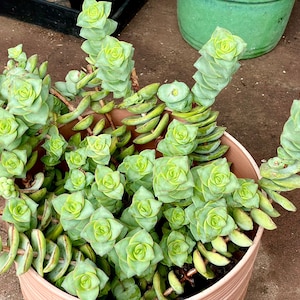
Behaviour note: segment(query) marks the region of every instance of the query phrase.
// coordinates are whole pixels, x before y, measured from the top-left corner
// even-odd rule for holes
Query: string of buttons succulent
[[[246,46],[242,39],[223,28],[216,28],[210,39],[199,52],[199,58],[195,63],[194,85],[190,88],[185,82],[153,83],[140,88],[134,67],[134,47],[112,36],[118,24],[109,17],[112,2],[85,0],[77,22],[83,42],[81,48],[86,54],[87,67],[67,72],[65,80],[53,83],[47,71],[48,62],[39,63],[37,54],[27,57],[21,44],[8,50],[8,62],[0,78],[0,194],[5,200],[5,207],[1,213],[2,218],[8,225],[8,241],[0,240],[0,273],[5,272],[15,263],[18,276],[33,267],[38,274],[64,291],[81,299],[172,299],[186,294],[189,285],[194,286],[196,277],[204,278],[208,284],[232,262],[237,249],[245,251],[252,243],[250,232],[261,226],[272,231],[276,226],[273,219],[279,215],[276,205],[295,212],[295,207],[282,193],[299,187],[299,105],[299,100],[294,100],[290,117],[284,127],[277,156],[260,165],[261,179],[238,178],[230,169],[231,164],[224,156],[229,147],[220,141],[227,128],[217,125],[218,112],[212,109],[215,99],[239,68],[238,60]],[[116,112],[125,112],[122,119],[116,120]],[[198,285],[198,292],[206,287]]]

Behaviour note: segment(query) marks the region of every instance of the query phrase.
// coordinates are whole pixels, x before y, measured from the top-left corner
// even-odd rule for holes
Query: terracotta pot
[[[212,286],[194,296],[187,299],[190,300],[199,300],[197,299],[216,300],[224,299],[233,300],[242,300],[245,296],[256,256],[258,251],[263,229],[259,228],[254,239],[253,245],[249,249],[237,265],[224,277]],[[62,291],[51,284],[39,275],[32,267],[28,272],[20,276],[19,279],[22,292],[25,300],[71,300],[79,299]],[[232,162],[232,168],[234,173],[239,177],[258,179],[259,175],[259,170],[254,160],[244,147],[235,139],[226,132],[222,139],[222,143],[229,145],[230,149],[226,156],[229,161]]]

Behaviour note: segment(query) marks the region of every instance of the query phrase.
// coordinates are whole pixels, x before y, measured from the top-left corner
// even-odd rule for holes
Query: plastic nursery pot
[[[192,46],[198,50],[208,41],[216,27],[219,26],[227,29],[236,35],[240,36],[247,44],[247,49],[241,59],[253,58],[264,54],[272,50],[278,43],[285,29],[289,19],[295,0],[200,0],[177,0],[177,13],[179,28],[183,38]]]
[[[263,229],[259,227],[253,240],[253,245],[249,248],[241,259],[234,268],[221,279],[210,287],[186,300],[212,300],[229,299],[240,300],[244,299],[252,272],[253,267],[258,251]],[[43,278],[32,268],[27,272],[19,277],[20,285],[24,300],[72,300],[77,298],[66,293],[56,287]],[[259,170],[254,160],[244,147],[235,139],[226,132],[222,138],[222,142],[230,146],[230,148],[226,155],[228,161],[232,162],[232,169],[236,176],[258,179],[259,175]],[[128,112],[115,109],[111,114],[115,124],[120,124],[120,120],[127,116]],[[67,126],[63,126],[61,132],[67,139],[72,133],[72,123]],[[95,122],[104,116],[95,115]]]

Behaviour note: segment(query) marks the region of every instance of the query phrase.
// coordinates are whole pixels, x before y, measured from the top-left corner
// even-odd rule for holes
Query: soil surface
[[[220,111],[219,125],[225,125],[228,131],[244,145],[252,155],[257,163],[272,156],[276,155],[281,129],[289,114],[290,105],[294,99],[300,99],[300,1],[296,0],[290,20],[283,36],[276,48],[269,53],[257,58],[241,61],[241,66],[228,87],[219,95],[214,108]],[[175,0],[149,0],[120,35],[121,39],[134,44],[136,66],[141,87],[151,82],[171,82],[175,79],[185,81],[188,85],[193,86],[192,76],[195,72],[193,64],[199,56],[197,51],[187,44],[180,35],[177,24]],[[247,295],[245,300],[293,300],[300,299],[299,279],[300,275],[300,212],[288,213],[279,209],[281,216],[275,220],[279,228],[271,233],[265,231]],[[50,72],[53,81],[63,80],[69,69],[79,69],[85,65],[85,54],[80,50],[81,39],[3,16],[0,11],[0,69],[5,66],[7,59],[7,48],[16,46],[21,43],[28,56],[37,53],[41,62],[48,59]],[[22,300],[17,277],[13,270],[6,274],[0,276],[0,299]],[[290,193],[290,199],[300,208],[300,191]],[[0,223],[1,235],[6,228]]]

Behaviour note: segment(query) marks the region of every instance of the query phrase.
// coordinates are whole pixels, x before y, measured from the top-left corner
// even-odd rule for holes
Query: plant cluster
[[[220,141],[226,128],[216,125],[218,113],[211,109],[217,95],[227,85],[239,66],[238,59],[245,49],[245,44],[240,38],[221,28],[217,28],[208,42],[200,51],[201,56],[195,64],[195,84],[191,89],[183,82],[176,81],[164,84],[154,83],[139,89],[134,75],[133,46],[111,36],[118,24],[109,18],[111,2],[85,0],[77,23],[81,28],[80,34],[85,40],[81,47],[87,55],[88,66],[81,70],[70,70],[63,81],[52,84],[46,61],[39,65],[37,54],[28,58],[20,45],[8,50],[9,59],[0,80],[0,195],[7,200],[1,218],[9,224],[7,245],[1,242],[0,271],[5,273],[16,260],[18,275],[26,272],[31,266],[42,276],[65,291],[82,299],[164,299],[184,293],[184,286],[192,275],[199,273],[207,279],[213,278],[212,265],[223,267],[228,264],[236,247],[249,247],[253,243],[246,233],[254,228],[255,223],[267,229],[276,229],[272,218],[279,215],[269,198],[292,212],[296,207],[279,192],[300,188],[299,173],[299,101],[295,100],[290,117],[283,130],[278,156],[261,165],[261,178],[256,182],[252,179],[238,178],[230,171],[230,163],[223,156],[229,148]],[[116,113],[123,113],[118,120]]]

